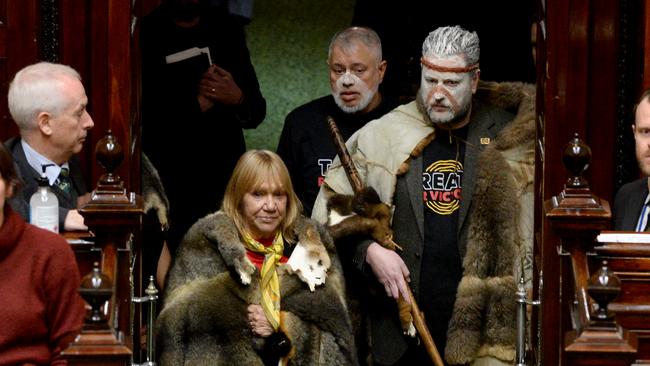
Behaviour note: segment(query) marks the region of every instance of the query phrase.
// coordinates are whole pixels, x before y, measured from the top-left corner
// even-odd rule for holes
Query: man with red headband
[[[385,248],[373,241],[363,241],[357,246],[354,261],[359,275],[366,278],[370,289],[368,310],[371,356],[374,365],[432,365],[423,347],[402,333],[395,299],[402,295],[407,298],[407,289],[410,285],[439,351],[449,365],[477,362],[482,365],[511,364],[514,358],[516,280],[529,267],[532,232],[532,185],[534,174],[534,88],[520,83],[487,84],[479,89],[479,40],[477,34],[455,26],[439,28],[430,33],[423,43],[421,62],[421,81],[417,99],[409,104],[400,106],[381,118],[370,122],[346,142],[363,183],[377,191],[381,200],[394,208],[392,227],[394,239],[404,250],[397,252]],[[321,222],[328,222],[327,199],[333,193],[353,194],[338,157],[332,164],[317,199],[312,217]]]

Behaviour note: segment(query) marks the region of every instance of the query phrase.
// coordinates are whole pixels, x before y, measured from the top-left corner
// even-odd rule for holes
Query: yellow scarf
[[[260,273],[261,275],[262,307],[265,314],[272,327],[277,331],[279,327],[280,319],[280,292],[278,275],[275,268],[280,264],[280,260],[283,254],[284,244],[283,238],[279,230],[271,246],[266,247],[251,237],[248,233],[244,233],[244,244],[247,249],[253,252],[265,254],[265,256]]]

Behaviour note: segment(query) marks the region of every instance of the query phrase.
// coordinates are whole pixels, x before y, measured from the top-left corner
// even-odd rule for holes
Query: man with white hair
[[[327,117],[332,116],[345,140],[369,121],[380,117],[398,105],[395,100],[384,96],[378,89],[388,66],[382,57],[381,42],[377,34],[371,29],[362,27],[351,27],[337,33],[330,42],[328,60],[331,94],[312,101],[293,110],[286,118],[277,149],[277,153],[281,156],[289,170],[295,190],[304,207],[305,215],[310,215],[315,200],[326,171],[336,155],[336,151],[328,130]]]
[[[532,210],[524,210],[524,203],[532,202],[534,130],[534,97],[519,84],[508,85],[493,83],[479,98],[476,94],[479,84],[479,40],[476,33],[455,26],[438,28],[429,34],[422,47],[420,88],[415,101],[398,107],[381,118],[368,123],[346,142],[363,184],[375,188],[381,200],[394,208],[392,221],[393,239],[404,249],[398,253],[369,240],[358,243],[353,261],[359,276],[367,278],[370,295],[366,300],[369,320],[369,341],[373,365],[428,365],[432,363],[423,348],[403,334],[395,299],[407,295],[410,286],[439,351],[448,364],[464,364],[479,360],[491,364],[512,363],[514,351],[516,271],[524,263],[517,260],[520,248],[531,239]],[[328,220],[327,199],[334,193],[353,194],[343,167],[338,158],[331,165],[314,207],[312,217],[325,224]],[[518,112],[517,117],[506,111],[505,106]]]
[[[14,209],[27,219],[29,215],[28,209],[31,196],[38,188],[36,180],[44,170],[53,192],[59,200],[59,228],[67,230],[87,230],[83,218],[76,209],[89,200],[90,195],[87,191],[77,154],[81,151],[89,130],[95,125],[87,110],[88,100],[78,72],[67,65],[44,62],[40,62],[26,67],[17,72],[9,87],[8,96],[8,105],[10,112],[20,131],[20,136],[9,139],[5,144],[13,157],[24,185],[20,195],[16,195],[10,202]]]

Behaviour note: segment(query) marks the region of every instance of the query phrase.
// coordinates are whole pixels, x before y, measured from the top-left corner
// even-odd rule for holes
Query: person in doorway
[[[143,150],[159,173],[169,201],[170,225],[167,243],[171,256],[189,227],[200,218],[214,211],[219,207],[228,180],[238,159],[246,151],[243,129],[257,127],[264,119],[266,112],[266,102],[262,95],[254,68],[251,62],[242,25],[226,14],[210,8],[205,0],[167,0],[143,18],[141,26],[142,70],[142,136]],[[196,195],[198,182],[204,182],[200,187],[200,196]]]

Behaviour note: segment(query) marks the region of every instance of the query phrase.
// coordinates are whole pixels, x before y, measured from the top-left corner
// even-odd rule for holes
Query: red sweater
[[[28,224],[5,204],[5,220],[0,229],[0,365],[67,365],[66,361],[61,359],[59,354],[80,331],[85,313],[83,301],[78,293],[80,278],[75,258],[70,246],[61,236]]]

